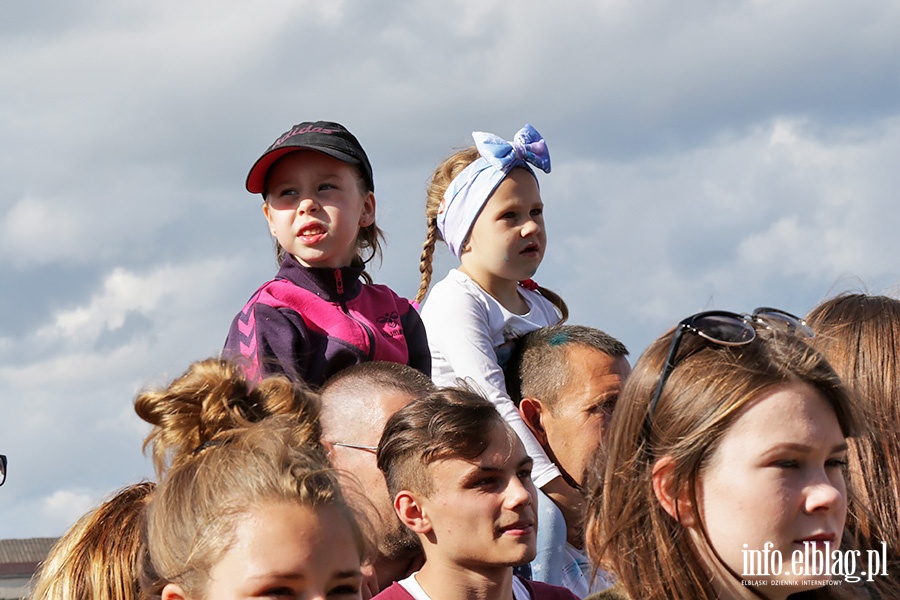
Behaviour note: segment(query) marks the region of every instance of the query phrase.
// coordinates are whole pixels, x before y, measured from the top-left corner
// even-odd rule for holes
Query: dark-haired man
[[[574,600],[575,596],[565,588],[525,580],[513,575],[513,567],[534,559],[537,524],[534,501],[536,490],[531,478],[532,461],[518,437],[489,401],[468,390],[445,388],[403,407],[389,419],[378,447],[378,466],[384,473],[398,518],[417,535],[427,557],[422,569],[385,590],[375,598],[382,600],[467,600],[474,597],[483,600]]]

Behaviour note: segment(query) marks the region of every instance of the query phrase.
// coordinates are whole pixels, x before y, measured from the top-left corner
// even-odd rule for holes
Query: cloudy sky
[[[600,327],[623,340],[635,356],[655,337],[686,315],[708,307],[743,311],[767,304],[803,314],[824,297],[846,289],[895,292],[900,281],[897,192],[900,186],[900,4],[890,0],[640,0],[372,2],[357,0],[158,0],[38,0],[5,4],[0,27],[0,451],[10,456],[10,479],[0,491],[0,537],[56,536],[102,497],[153,472],[140,447],[147,429],[132,411],[133,396],[144,386],[165,384],[189,363],[218,353],[232,318],[255,288],[275,272],[274,257],[258,199],[242,189],[248,167],[279,134],[301,120],[339,120],[360,138],[374,164],[379,224],[388,234],[386,254],[374,277],[407,297],[415,293],[424,223],[424,187],[435,165],[480,129],[508,138],[527,121],[543,134],[552,150],[553,172],[541,179],[551,242],[537,281],[563,294],[571,309],[571,322]],[[455,265],[445,249],[438,258],[437,274]]]

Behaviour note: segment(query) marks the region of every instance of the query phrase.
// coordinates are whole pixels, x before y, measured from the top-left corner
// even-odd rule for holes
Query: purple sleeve
[[[424,324],[417,310],[410,304],[408,311],[402,318],[402,325],[407,343],[409,358],[408,365],[422,372],[429,377],[431,377],[431,356],[429,348]]]
[[[228,358],[242,357],[242,364],[248,377],[254,381],[271,374],[284,374],[294,381],[308,381],[308,359],[309,342],[307,329],[300,315],[289,309],[272,307],[262,303],[252,303],[235,317],[224,346],[223,355]]]

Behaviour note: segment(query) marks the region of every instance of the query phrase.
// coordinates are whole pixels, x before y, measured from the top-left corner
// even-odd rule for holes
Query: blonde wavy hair
[[[236,362],[220,358],[211,358],[195,362],[181,375],[164,388],[146,390],[136,397],[134,407],[138,416],[153,426],[144,443],[145,452],[149,449],[157,475],[161,477],[167,469],[207,444],[212,443],[220,434],[243,428],[272,415],[292,415],[295,421],[298,443],[320,450],[319,400],[317,394],[308,388],[279,375],[269,376],[256,383],[246,379],[244,372]]]
[[[274,503],[286,503],[314,509],[337,507],[352,529],[361,561],[370,546],[357,515],[346,502],[335,471],[329,465],[321,443],[319,396],[304,386],[277,374],[252,383],[237,363],[217,357],[192,363],[187,371],[164,388],[144,391],[135,400],[135,412],[153,426],[143,445],[149,449],[161,481],[146,514],[146,550],[140,572],[141,588],[146,597],[157,598],[168,583],[178,584],[188,596],[202,598],[211,569],[234,543],[235,525],[241,517],[256,508]]]
[[[143,546],[141,542],[145,510],[156,485],[151,482],[142,482],[122,489],[111,498],[79,519],[57,542],[37,572],[31,600],[137,600],[141,597],[138,582],[139,566],[142,560]]]
[[[359,515],[352,510],[344,499],[336,472],[328,466],[321,452],[301,442],[306,434],[290,415],[276,415],[247,427],[224,432],[214,438],[214,442],[174,463],[159,487],[148,509],[146,535],[147,553],[141,572],[141,587],[147,597],[158,598],[167,584],[178,584],[189,597],[202,599],[212,570],[234,543],[236,526],[240,518],[258,508],[275,504],[291,504],[317,510],[328,507],[338,509],[351,527],[360,561],[369,554],[369,545],[359,524]]]

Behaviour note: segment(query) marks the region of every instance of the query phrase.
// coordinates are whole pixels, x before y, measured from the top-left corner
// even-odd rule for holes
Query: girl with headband
[[[437,241],[444,241],[462,264],[434,286],[422,308],[432,359],[432,377],[439,386],[455,385],[461,378],[473,386],[494,404],[521,439],[534,462],[534,483],[561,506],[570,532],[578,529],[580,497],[576,489],[565,482],[522,419],[507,392],[502,367],[510,353],[513,340],[539,327],[556,324],[567,318],[567,307],[560,297],[534,283],[531,278],[542,262],[547,242],[543,218],[543,203],[533,166],[549,174],[551,160],[545,141],[531,125],[525,125],[510,143],[489,133],[473,132],[475,146],[455,153],[437,167],[427,192],[426,215],[428,230],[420,265],[422,281],[415,301],[422,302],[431,282],[433,252]]]

